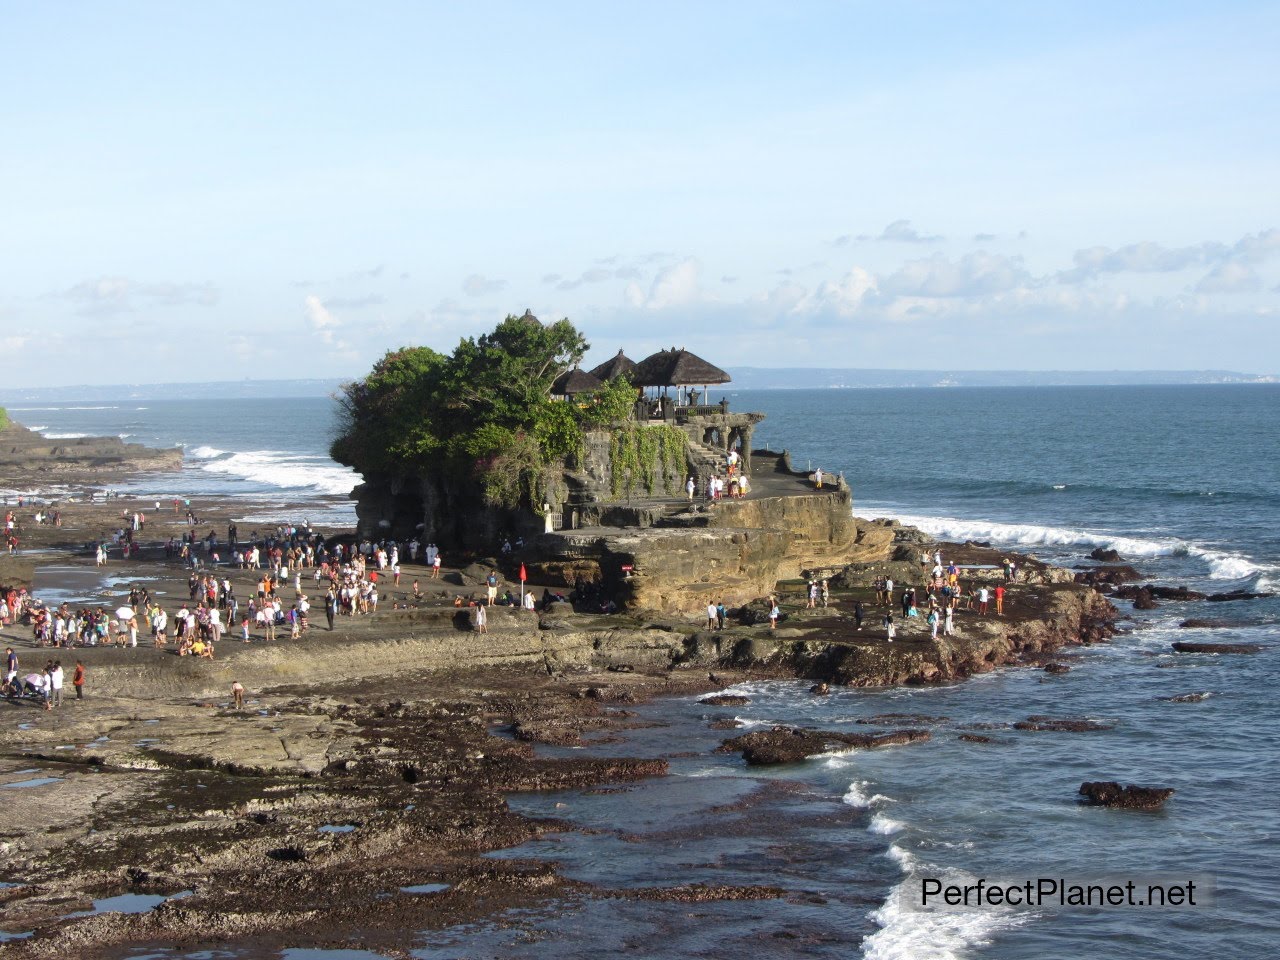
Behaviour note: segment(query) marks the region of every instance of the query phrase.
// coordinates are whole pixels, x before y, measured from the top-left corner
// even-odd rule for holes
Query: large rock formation
[[[119,437],[85,437],[62,439],[51,439],[11,421],[0,432],[0,477],[29,482],[32,478],[40,476],[73,479],[78,476],[102,476],[123,474],[136,471],[181,469],[183,461],[182,448],[157,449],[122,441]]]

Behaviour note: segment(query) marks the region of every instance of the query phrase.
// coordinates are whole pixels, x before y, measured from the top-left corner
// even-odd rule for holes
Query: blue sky
[[[1280,369],[1280,136],[1279,7],[1273,3],[370,3],[0,3],[0,361],[9,385],[361,375],[387,348],[419,343],[446,350],[512,312],[573,319],[593,343],[592,363],[624,347],[633,357],[676,344],[728,365],[996,369],[1224,368],[1269,374]]]

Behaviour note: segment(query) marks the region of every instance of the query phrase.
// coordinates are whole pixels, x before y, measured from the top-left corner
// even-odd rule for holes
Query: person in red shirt
[[[78,660],[75,666],[72,682],[76,693],[76,699],[83,700],[83,691],[86,675],[86,670],[82,662]]]
[[[1003,602],[1005,591],[1004,585],[997,585],[994,592],[995,592],[996,609],[998,615],[1003,615]]]

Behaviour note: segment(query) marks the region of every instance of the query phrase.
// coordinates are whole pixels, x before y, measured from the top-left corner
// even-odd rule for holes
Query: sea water
[[[801,682],[753,683],[736,689],[752,699],[746,707],[712,709],[689,697],[640,707],[642,727],[572,754],[667,756],[672,775],[626,786],[621,793],[520,794],[509,798],[513,808],[580,826],[496,855],[553,859],[564,873],[607,890],[638,892],[682,883],[775,888],[783,895],[748,901],[675,902],[580,895],[468,927],[405,936],[412,956],[594,957],[614,953],[660,957],[753,955],[894,958],[1261,957],[1280,943],[1280,842],[1275,824],[1280,720],[1274,693],[1280,678],[1280,599],[1167,604],[1140,614],[1120,603],[1129,630],[1103,645],[1068,653],[1069,675],[1010,668],[954,685],[894,690],[836,690],[819,699]],[[795,466],[846,475],[860,516],[896,516],[944,539],[981,539],[1073,566],[1097,546],[1114,548],[1153,580],[1209,592],[1276,589],[1280,571],[1280,387],[1190,386],[724,392],[734,409],[764,411],[755,445],[789,449]],[[149,403],[146,408],[12,410],[15,418],[64,432],[131,433],[142,443],[187,445],[189,461],[179,480],[212,493],[331,497],[355,477],[325,457],[335,415],[332,400]],[[1153,875],[1214,878],[1215,902],[1201,909],[971,910],[925,915],[906,903],[921,878],[1025,880]],[[712,752],[728,732],[709,729],[711,720],[737,716],[746,730],[779,723],[869,732],[859,721],[892,712],[921,714],[931,741],[876,751],[848,751],[781,768],[746,768],[737,755]],[[1080,782],[1101,779],[1173,787],[1177,793],[1157,813],[1094,809],[1076,803]],[[1098,733],[1014,731],[1011,724],[1032,714],[1093,718],[1114,726]],[[1174,654],[1169,644],[1177,638],[1270,645],[1252,657]],[[1214,629],[1180,629],[1189,616],[1225,621]],[[1172,703],[1162,697],[1207,692],[1199,702]],[[977,727],[991,744],[959,739]]]

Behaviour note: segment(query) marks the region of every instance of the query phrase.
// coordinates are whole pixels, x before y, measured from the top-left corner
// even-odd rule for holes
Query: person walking
[[[327,592],[325,597],[324,604],[325,615],[329,632],[334,629],[334,625],[337,602],[336,596],[332,587],[330,587]]]
[[[84,700],[83,692],[86,679],[86,669],[82,661],[77,660],[73,674],[72,683],[75,690],[77,700]]]
[[[474,609],[474,616],[475,628],[478,633],[483,634],[487,634],[487,605],[483,604],[478,604]]]

